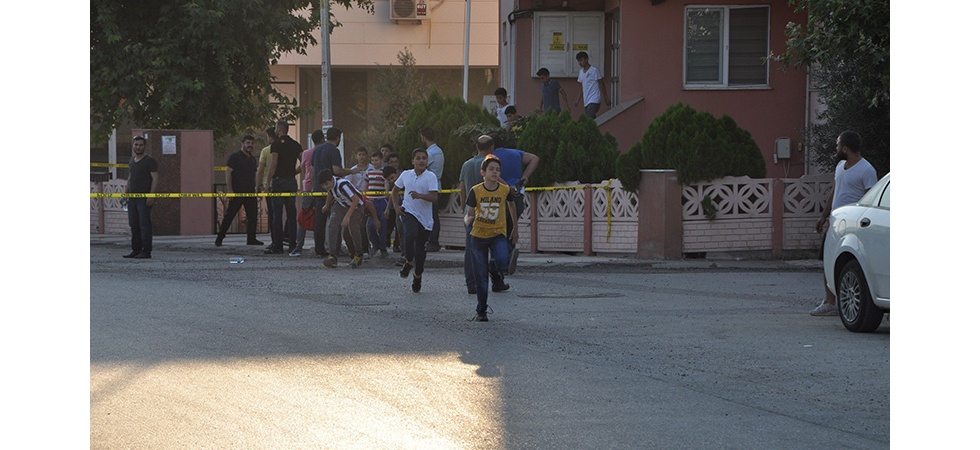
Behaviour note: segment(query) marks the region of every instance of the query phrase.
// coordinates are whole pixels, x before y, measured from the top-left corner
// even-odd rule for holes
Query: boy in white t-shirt
[[[600,101],[604,100],[607,106],[611,106],[611,102],[607,93],[605,84],[601,74],[595,66],[590,65],[588,54],[583,51],[576,54],[576,59],[581,69],[580,70],[577,81],[582,84],[582,92],[574,105],[577,107],[581,101],[584,101],[585,113],[590,118],[595,119],[600,106]]]
[[[419,292],[421,288],[421,281],[426,255],[426,245],[433,226],[432,206],[438,199],[439,184],[435,174],[427,169],[428,155],[426,149],[416,148],[412,153],[413,169],[402,172],[394,184],[391,194],[391,201],[395,208],[396,214],[403,219],[403,247],[406,261],[400,272],[401,278],[407,278],[414,266],[413,292]],[[404,199],[399,195],[404,191]]]

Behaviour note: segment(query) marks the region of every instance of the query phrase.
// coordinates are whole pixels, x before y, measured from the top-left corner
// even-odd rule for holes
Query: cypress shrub
[[[400,169],[404,170],[412,168],[411,154],[414,149],[423,147],[419,132],[423,128],[427,126],[432,128],[435,134],[436,144],[443,150],[445,160],[440,189],[457,189],[461,165],[475,154],[475,136],[455,131],[467,125],[474,129],[485,129],[490,128],[499,130],[499,123],[495,116],[481,106],[467,103],[457,97],[443,97],[434,88],[428,97],[412,106],[408,114],[405,125],[399,130],[394,140],[394,145],[399,154]],[[448,200],[448,195],[440,195],[440,203],[443,207]]]
[[[738,127],[733,119],[726,115],[717,120],[708,112],[699,112],[687,105],[679,103],[670,107],[650,123],[639,144],[639,149],[634,146],[627,155],[621,156],[617,162],[616,175],[627,189],[633,191],[638,187],[639,175],[632,172],[640,169],[673,169],[677,171],[679,181],[686,184],[708,181],[727,176],[747,176],[757,178],[766,177],[765,164],[758,146],[747,131]]]

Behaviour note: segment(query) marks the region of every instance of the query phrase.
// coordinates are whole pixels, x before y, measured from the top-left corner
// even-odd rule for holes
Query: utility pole
[[[333,126],[331,88],[330,45],[330,25],[329,0],[321,0],[320,16],[321,28],[321,52],[322,60],[321,65],[322,113],[322,122],[321,129],[325,136],[327,130]]]
[[[464,27],[464,63],[463,86],[462,98],[465,104],[467,102],[468,88],[469,57],[470,43],[471,8],[472,1],[466,0]]]

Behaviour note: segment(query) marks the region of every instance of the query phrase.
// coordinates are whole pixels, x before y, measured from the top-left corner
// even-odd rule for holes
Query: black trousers
[[[248,242],[256,240],[256,236],[258,209],[257,198],[253,197],[232,197],[228,199],[228,204],[221,224],[217,235],[224,237],[232,222],[242,207],[245,207],[246,219],[246,229]]]

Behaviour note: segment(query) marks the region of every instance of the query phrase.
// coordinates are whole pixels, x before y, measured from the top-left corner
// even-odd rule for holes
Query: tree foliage
[[[548,111],[541,115],[529,116],[516,142],[516,148],[536,154],[542,159],[529,183],[536,186],[549,186],[557,182],[577,181],[581,183],[598,183],[611,178],[615,175],[615,163],[618,153],[616,139],[608,132],[603,134],[594,120],[582,115],[577,120],[573,120],[567,110],[559,114],[553,111]]]
[[[146,128],[177,128],[210,129],[219,137],[250,128],[263,128],[279,117],[294,117],[300,112],[294,104],[274,88],[270,66],[285,52],[305,53],[305,47],[317,43],[314,33],[320,25],[319,2],[308,0],[248,0],[244,1],[190,0],[185,1],[147,0],[136,2],[105,0],[92,0],[90,23],[90,105],[92,137],[105,136],[114,127],[127,120]],[[349,8],[356,6],[373,12],[372,0],[329,0],[334,4]],[[331,30],[338,25],[331,15]]]
[[[832,166],[837,135],[848,129],[861,133],[864,149],[863,154],[881,175],[890,171],[889,120],[890,111],[889,72],[890,25],[888,0],[789,0],[798,12],[807,11],[809,19],[806,24],[788,23],[785,31],[788,38],[786,53],[772,57],[785,65],[807,66],[826,109],[817,116],[819,124],[808,129],[806,135],[809,146],[818,163],[828,168]]]
[[[758,146],[747,131],[738,127],[734,120],[726,115],[716,119],[708,112],[699,112],[687,105],[679,103],[670,107],[650,123],[639,144],[632,147],[629,151],[618,156],[616,163],[616,174],[626,190],[635,191],[639,184],[639,175],[634,172],[643,169],[673,169],[677,171],[679,181],[686,184],[708,181],[727,176],[746,176],[760,178],[766,175],[765,163]]]
[[[406,48],[397,54],[398,66],[390,65],[384,68],[379,67],[377,79],[372,85],[373,100],[368,108],[354,113],[364,120],[366,126],[358,135],[360,142],[381,144],[392,142],[398,131],[398,127],[405,124],[410,110],[417,103],[424,99],[424,93],[431,89],[424,82],[421,74],[415,67],[416,61],[410,50]]]
[[[483,127],[495,127],[499,129],[499,122],[494,115],[481,106],[464,102],[460,97],[444,97],[434,88],[428,97],[411,108],[404,125],[396,135],[394,145],[399,154],[400,169],[411,169],[411,154],[414,149],[423,147],[420,136],[420,130],[424,127],[431,127],[435,135],[436,143],[444,151],[445,161],[441,182],[441,189],[453,189],[458,187],[459,173],[462,164],[474,155],[476,150],[475,141]],[[461,133],[457,130],[469,125],[472,133]],[[448,196],[440,196],[444,204]]]

